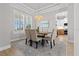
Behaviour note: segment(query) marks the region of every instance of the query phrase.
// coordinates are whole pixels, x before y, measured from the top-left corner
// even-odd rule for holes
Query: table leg
[[[25,43],[26,45],[27,43],[27,37]]]
[[[45,41],[48,43],[48,40]]]

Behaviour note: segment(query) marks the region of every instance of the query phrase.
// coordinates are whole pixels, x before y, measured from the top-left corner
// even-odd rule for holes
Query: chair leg
[[[50,48],[52,48],[52,42],[50,42]]]
[[[45,41],[42,39],[42,46],[44,46]]]
[[[53,44],[55,47],[55,40],[53,40]]]
[[[27,43],[27,37],[25,43],[26,45]]]
[[[36,50],[38,47],[38,42],[36,42]]]
[[[45,41],[48,43],[48,40]]]
[[[32,46],[32,40],[30,40],[30,46]]]

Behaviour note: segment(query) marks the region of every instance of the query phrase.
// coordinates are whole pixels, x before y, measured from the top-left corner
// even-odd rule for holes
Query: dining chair
[[[49,41],[50,41],[50,48],[52,48],[52,42],[55,47],[55,40],[57,36],[57,30],[55,29],[53,29],[51,33],[48,34],[52,34],[50,36],[48,35],[45,36],[44,40]]]
[[[25,29],[26,39],[25,43],[26,45],[29,40],[30,42],[30,29]]]
[[[42,38],[37,37],[37,33],[35,29],[31,29],[30,31],[31,37],[30,45],[32,46],[32,43],[35,42],[36,44],[36,48],[38,48],[38,44],[41,39],[42,41]]]

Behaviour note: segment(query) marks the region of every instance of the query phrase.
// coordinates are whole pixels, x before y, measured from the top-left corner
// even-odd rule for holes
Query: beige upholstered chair
[[[50,36],[46,35],[48,36],[45,36],[44,40],[50,41],[50,46],[52,49],[52,42],[55,47],[55,40],[57,36],[57,32],[56,29],[53,29]]]
[[[27,43],[30,39],[30,29],[25,29],[26,38],[26,42],[24,43],[28,44]]]
[[[53,37],[53,39],[56,39],[57,37],[57,30],[58,29],[54,28]]]
[[[32,46],[32,43],[35,42],[36,44],[36,48],[38,48],[38,43],[41,39],[42,41],[42,38],[38,38],[37,35],[37,33],[35,29],[32,29],[30,30],[31,38],[30,44],[31,43],[30,45]]]

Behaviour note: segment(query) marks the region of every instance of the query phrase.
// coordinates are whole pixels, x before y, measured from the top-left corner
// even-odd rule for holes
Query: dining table
[[[40,32],[36,35],[39,37],[43,37],[41,38],[45,37],[45,35],[49,34],[46,32]]]
[[[42,45],[43,47],[45,43],[45,39],[44,39],[46,35],[47,35],[51,32],[38,32],[37,37],[41,37],[42,39]]]

